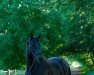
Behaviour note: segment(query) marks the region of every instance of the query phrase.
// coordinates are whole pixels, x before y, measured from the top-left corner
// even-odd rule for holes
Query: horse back
[[[58,75],[56,74],[61,75],[71,75],[71,73],[70,68],[68,64],[63,58],[57,57],[54,57],[47,59],[48,65],[49,63],[49,68],[52,74],[50,75]],[[56,72],[56,73],[55,74],[55,72]],[[59,73],[58,74],[58,72],[59,72]]]

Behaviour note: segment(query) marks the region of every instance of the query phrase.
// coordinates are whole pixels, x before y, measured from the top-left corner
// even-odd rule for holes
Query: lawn
[[[94,75],[94,71],[90,71],[86,72],[86,74],[84,75]]]
[[[17,70],[16,75],[25,75],[25,70]],[[8,73],[6,72],[2,72],[2,69],[0,72],[0,75],[8,75]],[[9,75],[15,75],[14,72],[10,72],[12,73]]]

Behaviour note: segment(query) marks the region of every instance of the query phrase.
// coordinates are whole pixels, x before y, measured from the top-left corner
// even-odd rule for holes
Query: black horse
[[[71,75],[70,67],[69,66],[67,62],[63,59],[59,57],[53,57],[46,60],[47,59],[44,59],[42,54],[40,50],[40,46],[39,41],[40,36],[36,37],[32,37],[34,36],[32,34],[31,37],[28,39],[27,44],[26,57],[27,55],[27,68],[25,74],[26,75]]]

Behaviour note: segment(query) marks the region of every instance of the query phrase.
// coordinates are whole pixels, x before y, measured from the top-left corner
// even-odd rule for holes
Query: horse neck
[[[33,55],[28,55],[27,58],[27,65],[32,65],[32,64],[34,60],[34,59]]]
[[[32,61],[28,62],[27,67],[27,73],[29,73],[29,71],[31,75],[36,75],[41,74],[42,75],[41,71],[40,70],[42,70],[42,71],[45,70],[45,65],[46,67],[45,60],[43,58],[39,58],[38,60],[35,58],[32,63],[33,64],[29,63]],[[29,74],[27,74],[27,75],[28,75]]]

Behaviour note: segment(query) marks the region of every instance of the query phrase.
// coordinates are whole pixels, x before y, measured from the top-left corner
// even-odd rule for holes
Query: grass
[[[25,75],[25,70],[17,70],[16,75]],[[94,75],[94,71],[89,71],[84,74],[85,75]],[[4,72],[0,71],[0,75],[7,75],[7,72]],[[11,75],[15,75],[14,72],[11,72]]]
[[[25,70],[17,70],[16,75],[25,75]],[[0,75],[9,75],[7,74],[9,73],[5,72],[0,71]],[[14,72],[11,72],[11,75],[15,75]]]
[[[94,75],[94,71],[89,71],[84,74],[86,75]]]

